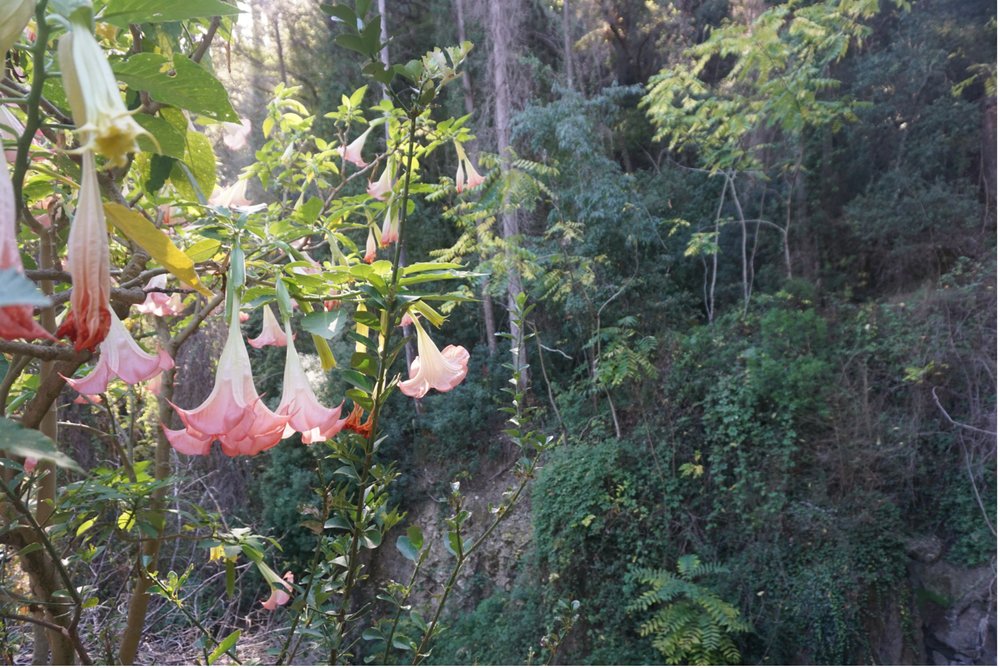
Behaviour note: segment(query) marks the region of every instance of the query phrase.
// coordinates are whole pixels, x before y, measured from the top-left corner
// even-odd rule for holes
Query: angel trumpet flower
[[[386,213],[383,225],[380,234],[380,244],[383,248],[398,241],[400,228],[400,218],[396,207],[391,204],[386,207]]]
[[[355,165],[360,169],[367,167],[368,163],[365,162],[361,154],[368,135],[371,131],[373,127],[369,127],[368,129],[346,147],[338,147],[336,150],[342,159]]]
[[[366,251],[364,257],[364,262],[371,264],[376,259],[377,249],[377,243],[375,239],[374,233],[371,227],[369,227],[366,245]]]
[[[465,347],[450,345],[446,346],[443,351],[439,350],[416,318],[411,321],[416,330],[418,354],[410,365],[410,379],[399,383],[399,388],[402,393],[413,398],[422,398],[432,388],[442,392],[447,392],[461,383],[467,373],[469,354]]]
[[[111,321],[109,305],[110,289],[110,264],[107,232],[97,179],[95,161],[92,153],[88,151],[82,155],[82,174],[80,192],[68,239],[68,263],[73,285],[70,312],[57,331],[57,336],[72,338],[77,351],[86,349],[93,350],[107,335]]]
[[[64,87],[81,144],[81,152],[96,151],[107,157],[112,166],[123,166],[127,164],[129,153],[138,152],[137,136],[147,133],[134,119],[124,104],[116,80],[103,51],[88,26],[71,21],[69,31],[59,40],[58,53]]]
[[[286,605],[291,599],[289,592],[291,591],[290,583],[294,583],[294,575],[289,571],[283,576],[284,582],[279,583],[285,590],[272,586],[270,597],[266,600],[261,602],[263,608],[272,611],[276,610],[280,606]]]
[[[343,404],[330,410],[320,404],[310,385],[293,342],[290,325],[286,320],[284,337],[289,341],[286,353],[286,362],[284,371],[282,397],[276,410],[277,414],[287,416],[289,421],[283,437],[291,436],[296,431],[301,433],[302,442],[306,444],[325,441],[342,430],[348,418],[340,418]]]
[[[80,379],[66,379],[67,383],[75,390],[83,395],[97,395],[105,391],[112,377],[117,377],[129,385],[152,379],[163,371],[173,368],[174,362],[168,353],[161,349],[154,355],[146,352],[140,348],[113,310],[110,310],[111,322],[107,338],[99,345],[100,357],[92,372]]]
[[[35,9],[35,0],[1,0],[0,5],[0,54],[5,54],[14,44],[21,35],[25,27],[34,13]]]
[[[253,348],[260,349],[268,345],[279,347],[285,346],[287,342],[286,334],[282,330],[273,314],[273,311],[268,307],[264,305],[262,328],[260,335],[253,339],[249,339],[248,342]]]
[[[140,313],[160,317],[179,315],[182,311],[179,294],[168,295],[160,291],[165,289],[167,284],[167,274],[159,274],[148,281],[145,287],[147,292],[145,301],[135,308]]]
[[[391,160],[386,166],[379,180],[368,184],[367,193],[372,197],[380,201],[384,201],[392,191],[393,183],[393,166]]]
[[[471,189],[475,188],[484,182],[484,177],[478,173],[469,159],[461,145],[457,143],[455,145],[459,160],[458,166],[455,179],[456,190],[459,194],[466,188]]]
[[[0,169],[0,271],[11,270],[23,275],[23,266],[17,244],[16,206],[13,189],[8,170],[6,158],[4,155]],[[52,335],[38,324],[34,319],[32,306],[25,304],[9,304],[0,308],[0,339],[12,340],[20,338],[27,339],[53,339]]]
[[[185,427],[179,430],[164,429],[167,439],[176,450],[186,455],[207,455],[213,442],[218,441],[224,454],[231,457],[242,455],[255,455],[279,443],[289,419],[274,413],[262,402],[254,385],[249,357],[240,329],[238,314],[239,305],[236,301],[233,308],[228,337],[219,360],[214,387],[206,400],[197,408],[185,410],[173,405]]]

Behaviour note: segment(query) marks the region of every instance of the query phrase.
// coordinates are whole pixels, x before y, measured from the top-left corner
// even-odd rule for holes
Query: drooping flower
[[[99,345],[100,356],[98,362],[87,376],[79,379],[65,379],[71,387],[82,395],[97,395],[105,391],[110,380],[114,377],[119,378],[127,384],[132,385],[148,380],[173,367],[174,363],[169,354],[164,350],[160,349],[157,354],[150,354],[141,349],[112,309],[110,310],[111,322],[107,338]]]
[[[259,349],[269,345],[279,347],[287,345],[287,339],[285,334],[269,307],[265,306],[263,309],[262,330],[259,336],[253,339],[249,339],[248,342],[254,348]]]
[[[188,411],[173,405],[185,426],[181,430],[163,429],[172,446],[181,453],[191,455],[207,455],[214,441],[220,442],[223,453],[231,457],[242,455],[254,455],[277,444],[281,439],[288,421],[287,417],[276,415],[262,402],[254,385],[249,357],[240,329],[238,314],[239,302],[233,305],[233,316],[230,323],[228,337],[219,360],[214,386],[210,394],[200,406]]]
[[[292,589],[289,583],[294,583],[294,576],[289,570],[282,578],[286,581],[279,584],[286,589],[283,590],[278,587],[272,586],[270,597],[266,600],[261,602],[263,608],[272,611],[276,610],[277,607],[285,605],[291,600],[290,593]]]
[[[366,252],[364,258],[364,262],[371,264],[375,260],[377,252],[377,243],[372,228],[369,226],[368,232],[368,236],[366,244]]]
[[[343,403],[335,408],[329,409],[320,404],[310,385],[293,342],[290,325],[286,320],[285,329],[285,338],[289,341],[286,353],[286,362],[284,371],[282,397],[276,410],[277,414],[287,416],[290,420],[283,436],[288,437],[297,431],[301,433],[302,442],[306,444],[325,441],[340,431],[347,422],[347,418],[340,419]]]
[[[461,144],[456,142],[455,145],[458,156],[458,166],[455,179],[456,190],[459,194],[466,188],[471,189],[475,188],[483,183],[485,179],[475,168],[467,156]]]
[[[64,87],[79,137],[82,152],[95,151],[105,156],[112,166],[125,166],[129,153],[139,151],[137,136],[148,133],[135,121],[123,102],[117,82],[103,51],[95,39],[88,26],[71,21],[69,30],[59,41],[58,52]]]
[[[0,270],[12,270],[23,275],[23,265],[18,248],[17,237],[16,204],[5,155],[0,170]],[[0,338],[10,340],[21,338],[26,339],[53,339],[52,335],[35,321],[32,306],[25,304],[11,304],[0,307]]]
[[[367,167],[368,163],[365,162],[361,154],[368,135],[371,131],[373,127],[369,127],[368,129],[346,147],[341,146],[336,149],[339,156],[346,161],[351,163],[360,168]]]
[[[440,351],[415,317],[412,322],[416,330],[418,354],[410,365],[410,379],[399,384],[399,388],[402,393],[413,398],[422,398],[432,388],[442,392],[447,392],[461,383],[467,373],[469,354],[465,347],[449,345]]]
[[[249,119],[243,118],[240,123],[222,122],[223,130],[223,143],[231,150],[238,150],[242,148],[246,145],[252,129],[251,123]]]
[[[247,179],[239,179],[225,188],[216,187],[208,200],[208,205],[223,207],[240,211],[247,213],[254,213],[262,210],[266,208],[266,204],[254,204],[246,198]]]
[[[169,295],[159,291],[166,289],[167,279],[167,274],[160,274],[151,278],[144,288],[147,292],[145,301],[135,308],[140,313],[157,317],[174,316],[181,314],[182,307],[179,294]]]
[[[375,182],[370,182],[367,188],[367,193],[372,197],[380,201],[384,201],[391,192],[393,185],[393,166],[391,160],[386,166],[379,180]]]
[[[35,0],[1,0],[0,5],[0,55],[4,55],[17,41],[35,11]]]
[[[110,264],[107,232],[96,173],[96,166],[93,154],[89,150],[82,155],[82,174],[80,192],[68,239],[68,266],[73,285],[70,312],[57,331],[57,336],[72,338],[77,351],[86,349],[93,350],[107,335],[111,320],[109,305],[110,289]]]
[[[400,223],[400,219],[397,208],[391,204],[386,207],[386,214],[380,236],[380,244],[383,248],[398,241],[399,237]]]

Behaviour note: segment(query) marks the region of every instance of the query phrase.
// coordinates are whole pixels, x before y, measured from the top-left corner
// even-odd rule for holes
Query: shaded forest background
[[[557,649],[559,663],[655,663],[663,661],[631,607],[642,591],[641,569],[671,569],[684,554],[724,567],[706,581],[714,593],[737,606],[753,631],[733,635],[745,663],[996,663],[996,190],[995,3],[984,0],[922,0],[907,8],[888,2],[853,35],[821,22],[814,38],[750,28],[775,4],[763,0],[579,1],[392,0],[384,3],[394,60],[467,39],[475,44],[466,79],[452,88],[441,114],[471,114],[478,140],[471,154],[488,178],[479,201],[451,207],[447,216],[417,214],[405,253],[416,259],[441,246],[484,276],[469,292],[483,301],[454,311],[444,337],[473,351],[468,379],[451,393],[414,402],[396,396],[385,453],[400,460],[397,502],[412,515],[439,519],[447,482],[459,479],[485,498],[496,496],[515,454],[502,436],[506,345],[492,333],[508,328],[505,306],[514,283],[537,305],[530,322],[531,398],[539,425],[562,438],[532,487],[530,503],[461,586],[447,630],[432,657],[438,663],[524,663],[558,619],[566,601],[578,600],[580,617]],[[214,65],[262,146],[261,123],[275,84],[300,87],[295,96],[317,115],[313,131],[323,137],[324,114],[363,83],[354,55],[332,43],[340,28],[315,3],[254,1],[229,42],[213,47]],[[282,446],[232,472],[213,500],[282,540],[289,569],[309,553],[313,537],[295,522],[312,483],[304,449]],[[699,92],[681,114],[671,101],[702,54]],[[257,353],[274,368],[257,385],[274,397],[284,352]],[[253,150],[220,148],[230,175],[253,161]],[[456,166],[444,156],[423,169],[450,178]]]

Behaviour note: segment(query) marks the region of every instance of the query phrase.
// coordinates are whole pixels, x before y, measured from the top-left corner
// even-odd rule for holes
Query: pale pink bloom
[[[483,183],[484,177],[480,175],[468,158],[462,146],[456,142],[455,145],[458,156],[458,166],[455,179],[456,191],[460,193],[467,188],[470,189],[475,188]]]
[[[72,279],[71,307],[70,312],[57,331],[57,336],[71,338],[77,351],[86,349],[94,350],[106,336],[111,322],[109,305],[110,291],[110,264],[107,229],[101,199],[93,153],[87,150],[82,156],[82,174],[79,196],[68,239],[68,266]]]
[[[405,311],[401,319],[399,326],[402,327],[412,326],[414,322],[414,318],[410,315],[409,311]]]
[[[250,317],[248,313],[241,311],[238,316],[238,318],[240,323],[244,323],[248,321]]]
[[[262,607],[273,612],[277,607],[285,605],[291,600],[290,597],[291,588],[290,584],[282,583],[280,584],[288,590],[286,591],[273,586],[270,597],[265,601],[261,601]],[[287,583],[294,583],[294,576],[289,570],[283,577]]]
[[[17,236],[16,204],[12,185],[8,170],[6,156],[0,166],[0,269],[11,270],[23,275],[23,266],[18,247]],[[27,304],[9,304],[0,308],[0,339],[12,340],[22,338],[30,340],[39,338],[53,340],[52,335],[35,321],[32,306]]]
[[[287,438],[297,431],[301,433],[302,442],[306,444],[326,441],[342,429],[347,420],[340,418],[343,404],[333,409],[326,408],[320,404],[311,387],[292,339],[290,325],[286,320],[285,329],[285,337],[289,342],[286,353],[286,363],[284,371],[282,397],[276,410],[277,414],[286,416],[290,419],[283,436]]]
[[[372,197],[380,201],[384,201],[391,192],[393,187],[392,170],[392,165],[390,162],[383,171],[382,175],[378,181],[374,182],[370,182],[367,189],[367,193]]]
[[[359,168],[364,168],[369,164],[364,161],[361,153],[368,135],[372,129],[370,126],[365,132],[345,147],[341,146],[336,149],[337,153],[344,160],[353,164]]]
[[[392,243],[398,242],[399,236],[400,221],[397,208],[390,204],[386,209],[386,213],[380,235],[380,245],[385,248]]]
[[[255,205],[246,198],[247,181],[244,179],[239,179],[225,188],[216,187],[208,200],[209,205],[242,211],[246,213],[254,213],[262,210],[266,208],[267,204],[259,204]]]
[[[141,314],[152,315],[156,317],[175,316],[181,313],[182,307],[179,295],[175,293],[171,295],[156,291],[166,289],[167,279],[167,274],[161,274],[151,278],[144,288],[147,292],[146,300],[135,308]]]
[[[113,310],[109,309],[111,322],[107,337],[99,346],[100,356],[97,363],[88,375],[80,379],[65,379],[71,387],[82,395],[96,395],[106,391],[108,383],[113,377],[117,377],[130,386],[149,379],[174,366],[174,362],[166,351],[160,349],[157,354],[149,354],[140,348]]]
[[[369,227],[366,245],[366,252],[364,258],[364,262],[371,264],[375,260],[377,251],[377,243],[372,228]]]
[[[163,379],[162,374],[160,374],[147,381],[145,386],[147,391],[148,391],[155,396],[160,396],[162,388],[162,381]]]
[[[252,129],[250,120],[245,118],[238,123],[223,122],[223,143],[230,149],[235,151],[242,148],[246,145]]]
[[[263,310],[262,330],[259,336],[253,339],[249,339],[248,342],[253,348],[260,349],[268,345],[279,347],[285,346],[287,342],[286,336],[269,307],[265,306]]]
[[[74,404],[85,405],[95,405],[99,404],[103,401],[100,396],[95,394],[79,394],[73,401]],[[159,374],[153,378],[157,381],[160,377],[160,376]]]
[[[25,457],[23,468],[26,473],[30,473],[33,472],[37,465],[38,459],[34,457]]]
[[[418,356],[411,363],[409,380],[400,383],[399,388],[402,393],[413,398],[422,398],[432,388],[442,392],[447,392],[461,383],[467,373],[469,354],[465,347],[450,345],[446,346],[443,351],[439,350],[417,319],[413,319],[412,323],[417,333]]]
[[[254,385],[249,356],[240,329],[238,317],[233,317],[230,323],[228,337],[219,360],[213,390],[198,408],[187,410],[174,406],[184,425],[182,430],[163,429],[172,446],[181,453],[191,455],[207,455],[213,442],[218,441],[226,456],[254,455],[277,444],[281,439],[289,418],[274,414],[261,400]],[[238,313],[238,301],[234,306],[234,313]]]

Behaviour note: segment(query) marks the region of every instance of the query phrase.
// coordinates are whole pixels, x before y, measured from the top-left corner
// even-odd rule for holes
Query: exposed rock
[[[941,557],[943,549],[943,543],[937,536],[931,535],[921,535],[909,538],[905,544],[905,549],[907,556],[921,563],[932,563]]]

